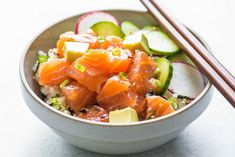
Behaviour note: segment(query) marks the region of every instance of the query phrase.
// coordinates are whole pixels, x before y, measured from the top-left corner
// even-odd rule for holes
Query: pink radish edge
[[[176,62],[172,62],[172,64],[177,63],[184,64],[190,66],[195,69],[199,72],[203,81],[203,83],[204,87],[206,83],[205,78],[202,72],[196,67],[188,63],[181,61],[174,61]],[[173,94],[182,95],[180,93],[176,93],[173,89],[169,89],[168,87],[168,91]],[[196,98],[196,97],[185,96],[188,97],[189,100],[192,100]],[[182,96],[184,96],[183,94]]]
[[[84,14],[80,17],[78,19],[75,24],[75,34],[78,34],[79,32],[78,28],[79,30],[79,25],[82,20],[85,20],[83,19],[90,15],[97,14],[104,14],[108,15],[114,19],[112,20],[114,20],[116,25],[119,25],[119,23],[117,19],[112,15],[106,12],[102,11],[92,11]]]

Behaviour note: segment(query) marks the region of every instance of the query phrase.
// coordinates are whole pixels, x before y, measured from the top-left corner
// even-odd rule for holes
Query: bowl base
[[[138,153],[146,151],[155,148],[164,144],[168,142],[178,136],[184,129],[185,128],[178,130],[177,130],[168,134],[163,135],[159,137],[155,137],[150,139],[146,139],[141,141],[129,141],[121,143],[122,142],[104,141],[103,142],[99,141],[100,142],[90,139],[86,139],[79,137],[66,134],[58,130],[52,129],[53,131],[69,143],[71,144],[79,147],[86,150],[98,153],[109,154],[127,154]]]

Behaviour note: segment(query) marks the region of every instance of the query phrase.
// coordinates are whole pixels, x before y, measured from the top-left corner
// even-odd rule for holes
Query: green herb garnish
[[[61,89],[67,84],[70,82],[67,78],[66,80],[63,81],[59,86]]]
[[[119,76],[120,79],[125,80],[128,78],[126,73],[124,72],[119,72],[118,76]]]
[[[83,72],[84,73],[86,69],[85,68],[85,67],[77,63],[76,65],[75,63],[75,68],[81,72]]]
[[[172,97],[173,98],[168,99],[168,101],[175,110],[179,109],[178,108],[177,99]]]
[[[44,55],[39,55],[37,59],[39,62],[40,63],[42,63],[47,62],[48,58],[48,56]]]
[[[50,105],[54,108],[58,110],[60,110],[61,106],[59,102],[57,97],[53,97],[52,99],[51,97],[50,104]]]
[[[156,117],[156,111],[153,111],[147,118],[147,120],[152,119]]]
[[[99,43],[102,43],[106,41],[105,37],[101,36],[98,36],[97,41],[98,39]]]
[[[121,51],[120,48],[113,48],[112,50],[112,54],[115,56],[120,56]]]

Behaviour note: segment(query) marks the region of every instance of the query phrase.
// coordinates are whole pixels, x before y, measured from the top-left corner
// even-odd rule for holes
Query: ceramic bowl
[[[188,105],[177,111],[168,115],[155,119],[128,124],[118,125],[113,125],[108,123],[94,122],[73,117],[56,110],[45,103],[42,99],[43,97],[40,93],[39,86],[33,78],[32,66],[35,63],[37,51],[42,50],[46,51],[50,48],[56,47],[55,46],[56,41],[61,33],[68,31],[73,31],[76,20],[81,15],[71,17],[53,25],[41,33],[30,43],[22,57],[20,65],[20,74],[22,85],[22,93],[26,103],[32,112],[34,114],[57,134],[70,143],[84,149],[100,153],[117,154],[135,153],[145,151],[159,146],[171,140],[177,136],[206,109],[211,99],[213,91],[210,82],[207,82],[205,88],[197,98]],[[140,26],[144,26],[148,24],[156,24],[156,22],[148,13],[136,11],[114,10],[106,10],[116,17],[119,21],[130,20]]]

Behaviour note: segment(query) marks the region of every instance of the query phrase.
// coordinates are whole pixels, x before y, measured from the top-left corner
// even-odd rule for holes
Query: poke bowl
[[[71,17],[61,21],[44,30],[30,43],[23,55],[20,64],[20,74],[22,85],[22,93],[26,103],[32,113],[47,125],[57,134],[69,143],[90,151],[111,154],[125,154],[142,152],[159,146],[175,138],[206,109],[212,97],[213,91],[211,84],[177,45],[147,12],[120,10],[105,10],[86,13]],[[204,41],[194,33],[197,38],[209,49]],[[94,43],[90,42],[94,38]]]

